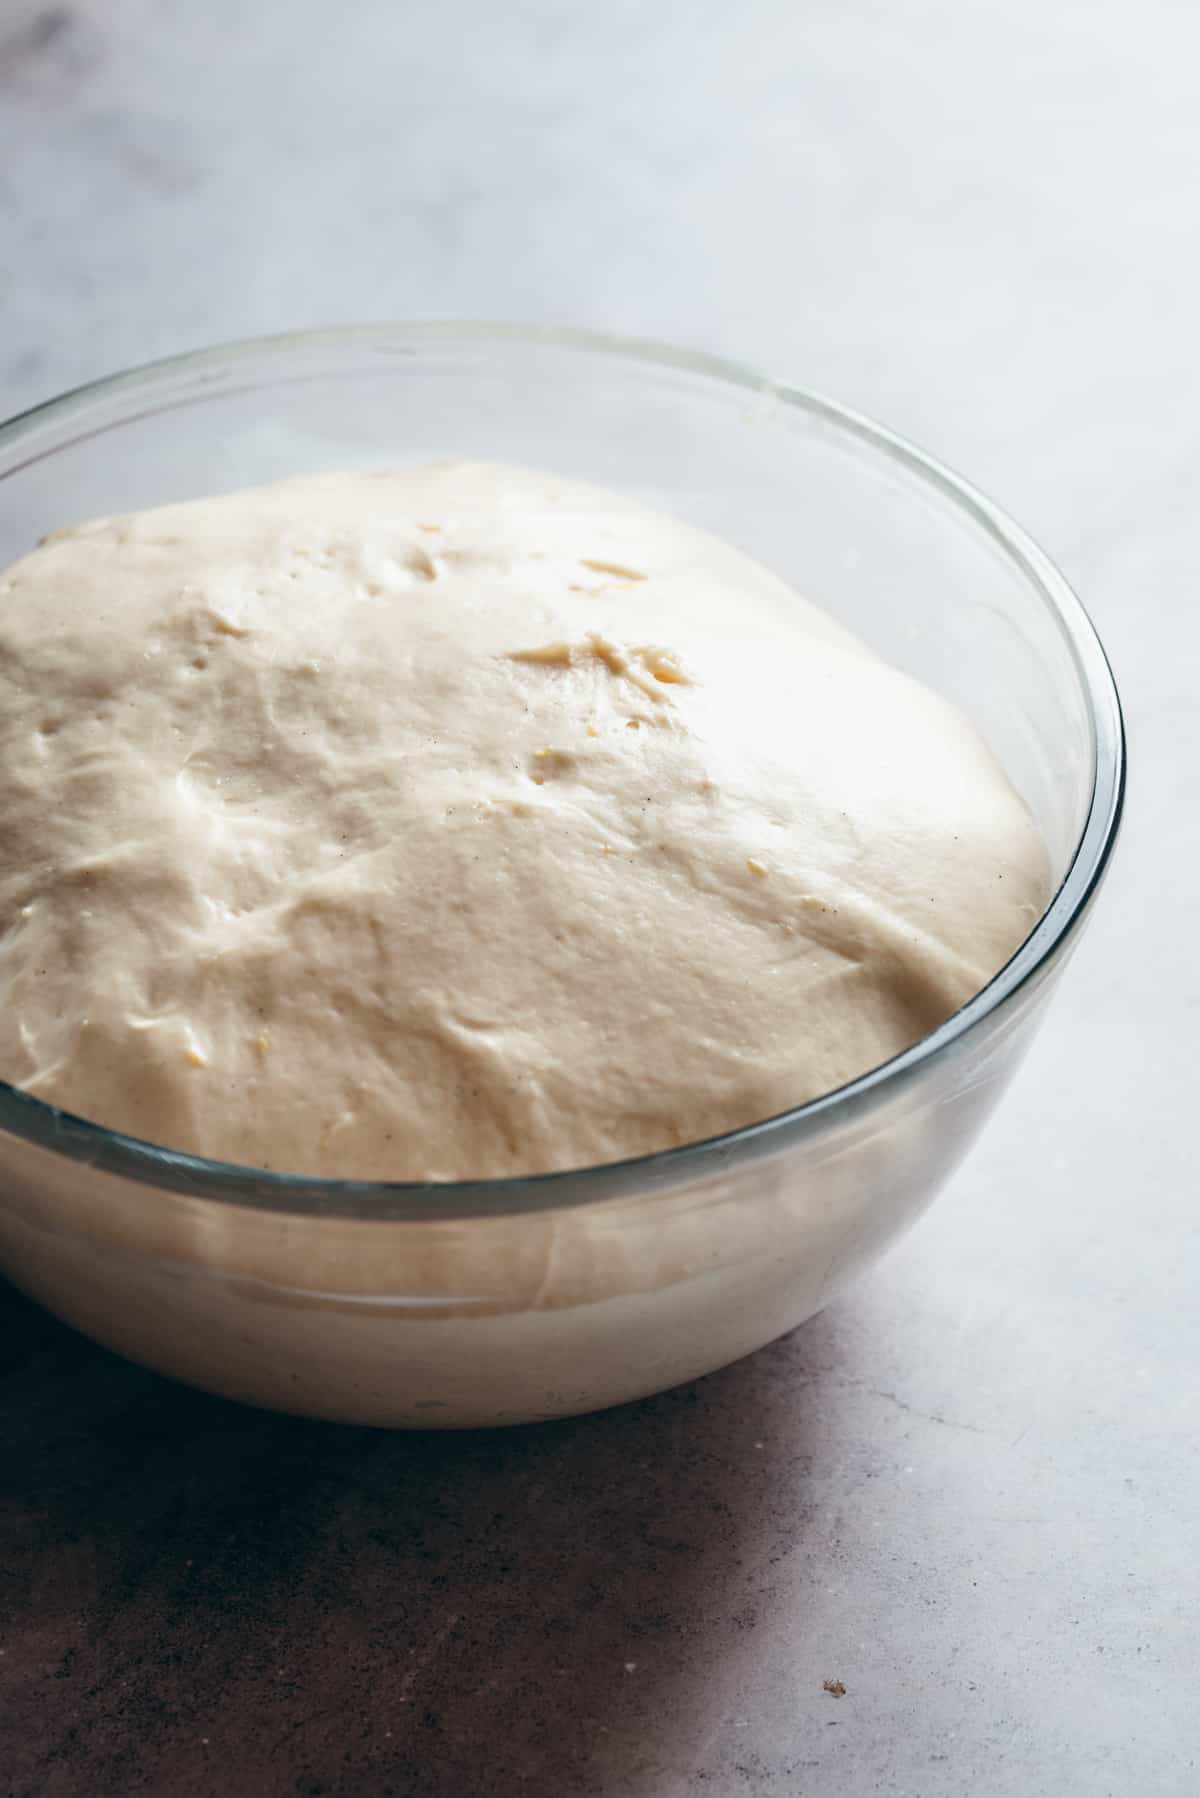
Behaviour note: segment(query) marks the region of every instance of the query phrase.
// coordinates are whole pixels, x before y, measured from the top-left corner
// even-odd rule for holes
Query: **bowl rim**
[[[45,424],[85,413],[101,401],[170,386],[181,377],[200,377],[200,391],[175,400],[176,406],[232,390],[217,381],[257,357],[287,359],[320,351],[409,350],[457,344],[575,352],[693,375],[805,413],[897,464],[984,531],[1039,594],[1067,645],[1087,707],[1094,780],[1084,823],[1059,888],[1018,950],[983,988],[941,1025],[889,1060],[805,1104],[723,1134],[623,1160],[543,1173],[459,1182],[350,1180],[261,1169],[177,1151],[81,1118],[0,1080],[0,1128],[40,1149],[153,1188],[275,1214],[385,1222],[437,1220],[447,1222],[561,1209],[678,1186],[797,1144],[834,1122],[858,1116],[1009,1007],[1057,959],[1076,935],[1106,871],[1119,829],[1126,787],[1126,740],[1121,705],[1111,667],[1091,619],[1069,583],[1029,534],[977,488],[925,451],[871,418],[808,388],[768,376],[740,360],[651,340],[571,327],[468,320],[394,320],[243,338],[148,362],[72,388],[0,422],[0,452]],[[59,442],[0,469],[0,480],[68,446]],[[137,421],[135,412],[96,428]],[[73,445],[94,434],[86,429],[68,440]]]

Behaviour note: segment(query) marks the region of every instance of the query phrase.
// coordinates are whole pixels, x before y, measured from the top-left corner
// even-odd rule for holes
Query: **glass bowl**
[[[472,1426],[542,1419],[616,1404],[702,1374],[760,1347],[815,1312],[924,1208],[973,1140],[1018,1062],[1092,905],[1119,826],[1125,760],[1118,698],[1100,643],[1070,588],[1023,532],[971,488],[887,432],[820,398],[709,357],[581,333],[491,326],[391,324],[249,342],[182,357],[89,386],[30,412],[0,429],[0,566],[64,523],[321,469],[461,456],[530,464],[617,488],[727,537],[827,607],[886,656],[956,701],[987,738],[1038,820],[1054,864],[1056,895],[1027,942],[987,987],[939,1029],[884,1066],[809,1105],[727,1136],[626,1163],[525,1179],[431,1186],[292,1178],[189,1157],[120,1136],[0,1084],[0,1267],[27,1292],[101,1343],[173,1376],[256,1405],[383,1426]]]

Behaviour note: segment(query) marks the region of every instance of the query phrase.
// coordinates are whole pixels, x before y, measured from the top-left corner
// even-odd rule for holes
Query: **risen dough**
[[[378,474],[328,474],[61,531],[0,578],[0,1075],[59,1106],[135,1135],[221,1159],[315,1174],[435,1180],[535,1172],[620,1158],[719,1133],[811,1099],[887,1059],[947,1017],[995,973],[1030,930],[1046,899],[1046,856],[1029,816],[983,744],[950,705],[886,664],[761,567],[713,538],[610,493],[503,466],[450,464]]]

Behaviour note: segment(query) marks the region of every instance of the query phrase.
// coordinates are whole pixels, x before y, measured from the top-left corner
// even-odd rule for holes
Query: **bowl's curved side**
[[[920,1214],[971,1145],[1023,1054],[1061,965],[1060,961],[1010,1010],[864,1114],[846,1118],[816,1139],[652,1195],[505,1218],[437,1221],[278,1217],[164,1192],[149,1218],[141,1185],[98,1170],[86,1191],[62,1157],[0,1134],[6,1203],[0,1207],[0,1261],[12,1279],[63,1319],[122,1355],[174,1377],[245,1403],[333,1420],[396,1427],[473,1427],[540,1420],[613,1406],[705,1374],[774,1340],[820,1309]]]

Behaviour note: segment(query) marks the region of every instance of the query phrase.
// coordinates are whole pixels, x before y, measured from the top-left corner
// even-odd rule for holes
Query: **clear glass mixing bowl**
[[[395,1425],[471,1426],[543,1418],[614,1404],[702,1374],[758,1347],[810,1316],[920,1212],[970,1145],[1018,1062],[1091,907],[1119,825],[1125,759],[1117,692],[1093,628],[1065,582],[1027,537],[979,494],[891,434],[821,399],[712,358],[579,333],[433,323],[320,332],[214,349],[119,376],[57,399],[0,429],[0,566],[63,523],[322,469],[466,456],[525,463],[612,486],[726,536],[832,611],[889,658],[953,699],[979,726],[1034,812],[1053,856],[1057,893],[1031,937],[988,987],[940,1028],[885,1066],[810,1105],[731,1135],[628,1163],[534,1178],[440,1187],[292,1179],[175,1154],[93,1126],[0,1083],[0,1266],[25,1290],[101,1343],[180,1378],[251,1403],[332,1418]]]

